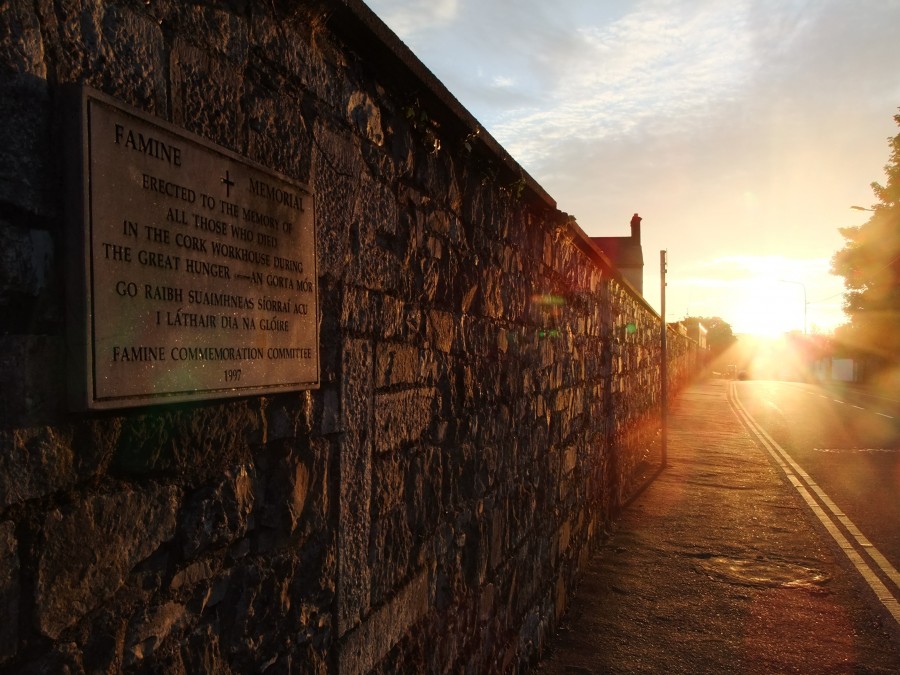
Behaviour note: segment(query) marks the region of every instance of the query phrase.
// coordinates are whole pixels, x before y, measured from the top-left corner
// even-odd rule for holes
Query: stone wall
[[[0,363],[0,671],[29,672],[153,670],[164,672],[510,672],[536,658],[566,608],[578,571],[633,486],[638,465],[655,459],[659,400],[659,318],[621,278],[575,224],[364,6],[355,1],[194,3],[171,0],[6,0],[0,13]],[[321,387],[314,391],[76,415],[66,406],[66,261],[63,85],[85,84],[311,186],[317,203]],[[692,347],[673,336],[670,377],[679,382],[691,374]]]

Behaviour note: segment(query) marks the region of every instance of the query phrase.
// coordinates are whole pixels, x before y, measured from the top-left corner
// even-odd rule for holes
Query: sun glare
[[[719,256],[693,268],[688,273],[667,283],[670,306],[683,309],[683,316],[718,316],[725,320],[735,333],[774,336],[792,332],[828,333],[846,321],[842,309],[841,281],[829,273],[830,261],[826,258],[798,258],[783,256],[747,255]]]
[[[803,299],[798,289],[762,278],[748,280],[737,288],[731,311],[731,324],[735,332],[773,337],[795,330],[803,331],[804,308]]]

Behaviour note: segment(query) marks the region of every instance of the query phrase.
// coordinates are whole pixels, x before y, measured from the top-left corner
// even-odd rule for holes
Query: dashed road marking
[[[894,419],[894,417],[880,412],[876,412],[876,414],[887,418],[890,419]]]
[[[838,454],[871,454],[880,453],[885,454],[896,453],[900,453],[900,448],[813,448],[812,450],[816,452]]]

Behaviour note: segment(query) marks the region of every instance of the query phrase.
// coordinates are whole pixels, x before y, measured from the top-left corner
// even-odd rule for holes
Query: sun
[[[736,333],[744,333],[773,337],[792,331],[804,331],[804,300],[798,288],[793,288],[788,284],[770,280],[761,276],[746,280],[734,289],[734,296],[730,313],[732,329]]]

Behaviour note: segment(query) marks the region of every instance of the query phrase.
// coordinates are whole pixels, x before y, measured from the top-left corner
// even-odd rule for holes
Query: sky
[[[644,297],[660,311],[660,250],[668,251],[667,321],[676,321],[686,316],[720,316],[738,333],[776,334],[804,328],[804,308],[809,332],[828,332],[847,320],[842,311],[843,278],[830,274],[830,259],[845,242],[837,228],[863,225],[868,214],[849,208],[874,204],[871,182],[882,182],[889,155],[888,138],[900,132],[893,119],[900,106],[900,0],[366,0],[368,4],[480,123],[590,236],[628,236],[633,212],[643,217]]]

